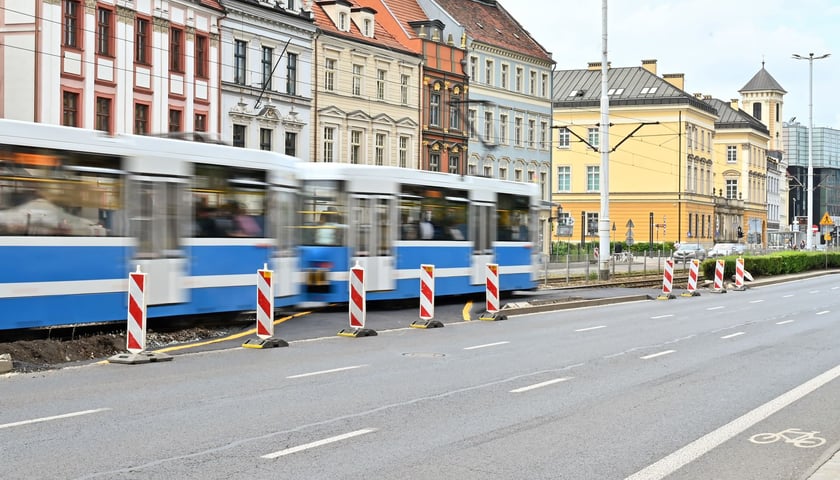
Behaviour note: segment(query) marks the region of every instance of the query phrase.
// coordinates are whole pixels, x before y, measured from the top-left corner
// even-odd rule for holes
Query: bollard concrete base
[[[478,316],[478,319],[484,321],[499,321],[506,320],[507,316],[502,314],[499,312],[484,312]]]
[[[163,353],[151,352],[147,352],[143,351],[138,353],[127,353],[114,355],[108,359],[108,363],[127,364],[143,364],[147,363],[171,361],[173,357]]]
[[[411,323],[410,326],[412,328],[426,329],[437,328],[441,328],[445,326],[439,321],[429,319],[431,320],[418,320]]]
[[[259,349],[263,349],[283,347],[288,347],[289,345],[287,341],[277,338],[272,337],[265,339],[259,338],[255,338],[249,339],[241,345],[244,348]]]
[[[343,329],[337,334],[338,336],[353,337],[360,337],[377,336],[377,332],[375,330],[363,328],[356,328],[352,329]]]
[[[13,368],[13,363],[10,354],[0,354],[0,374],[10,372]]]

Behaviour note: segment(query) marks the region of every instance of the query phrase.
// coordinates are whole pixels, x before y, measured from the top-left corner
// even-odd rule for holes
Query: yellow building
[[[723,141],[757,147],[751,154],[760,156],[767,148],[767,129],[759,123],[729,128],[735,120],[727,116],[722,123],[719,110],[724,102],[684,92],[684,74],[657,75],[656,60],[643,60],[640,67],[609,68],[608,75],[610,105],[609,148],[609,219],[613,226],[612,240],[638,243],[697,242],[708,248],[723,237],[732,221],[745,222],[747,218],[760,218],[758,189],[746,196],[743,187],[761,189],[760,162],[740,154],[733,165],[727,164]],[[553,214],[560,219],[552,235],[552,241],[588,242],[597,240],[597,223],[600,212],[600,165],[599,140],[601,63],[595,62],[586,70],[555,71],[553,95],[553,203],[563,208]],[[733,202],[718,195],[735,169],[739,170]],[[725,137],[717,138],[718,130],[726,131]],[[740,118],[740,112],[726,112]]]

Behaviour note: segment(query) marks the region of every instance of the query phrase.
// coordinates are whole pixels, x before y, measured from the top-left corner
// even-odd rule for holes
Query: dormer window
[[[347,23],[347,14],[343,12],[339,13],[339,17],[338,28],[341,31],[346,31],[348,30]]]
[[[364,25],[363,32],[364,36],[368,37],[372,37],[373,36],[372,27],[372,21],[369,19],[365,19],[363,23]]]
[[[295,4],[295,0],[286,0],[286,9],[289,10],[296,10],[297,8]]]

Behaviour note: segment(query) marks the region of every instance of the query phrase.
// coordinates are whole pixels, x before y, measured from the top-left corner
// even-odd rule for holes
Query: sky
[[[792,54],[831,54],[829,58],[813,61],[813,126],[840,129],[840,0],[663,0],[611,0],[607,7],[607,43],[608,60],[613,67],[641,66],[641,59],[657,59],[657,74],[681,73],[685,74],[685,89],[689,94],[700,93],[726,101],[741,97],[738,92],[761,68],[764,60],[766,69],[786,91],[782,113],[784,122],[794,117],[806,127],[809,123],[809,61],[792,59]],[[553,56],[557,70],[584,69],[589,62],[602,61],[603,15],[602,0],[499,0],[500,4]]]

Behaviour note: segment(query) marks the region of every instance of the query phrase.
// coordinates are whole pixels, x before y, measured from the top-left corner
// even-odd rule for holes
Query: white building
[[[310,123],[313,93],[310,80],[312,75],[314,22],[310,7],[299,0],[222,0],[227,13],[220,23],[221,47],[221,139],[236,146],[275,151],[307,159],[310,155]]]

